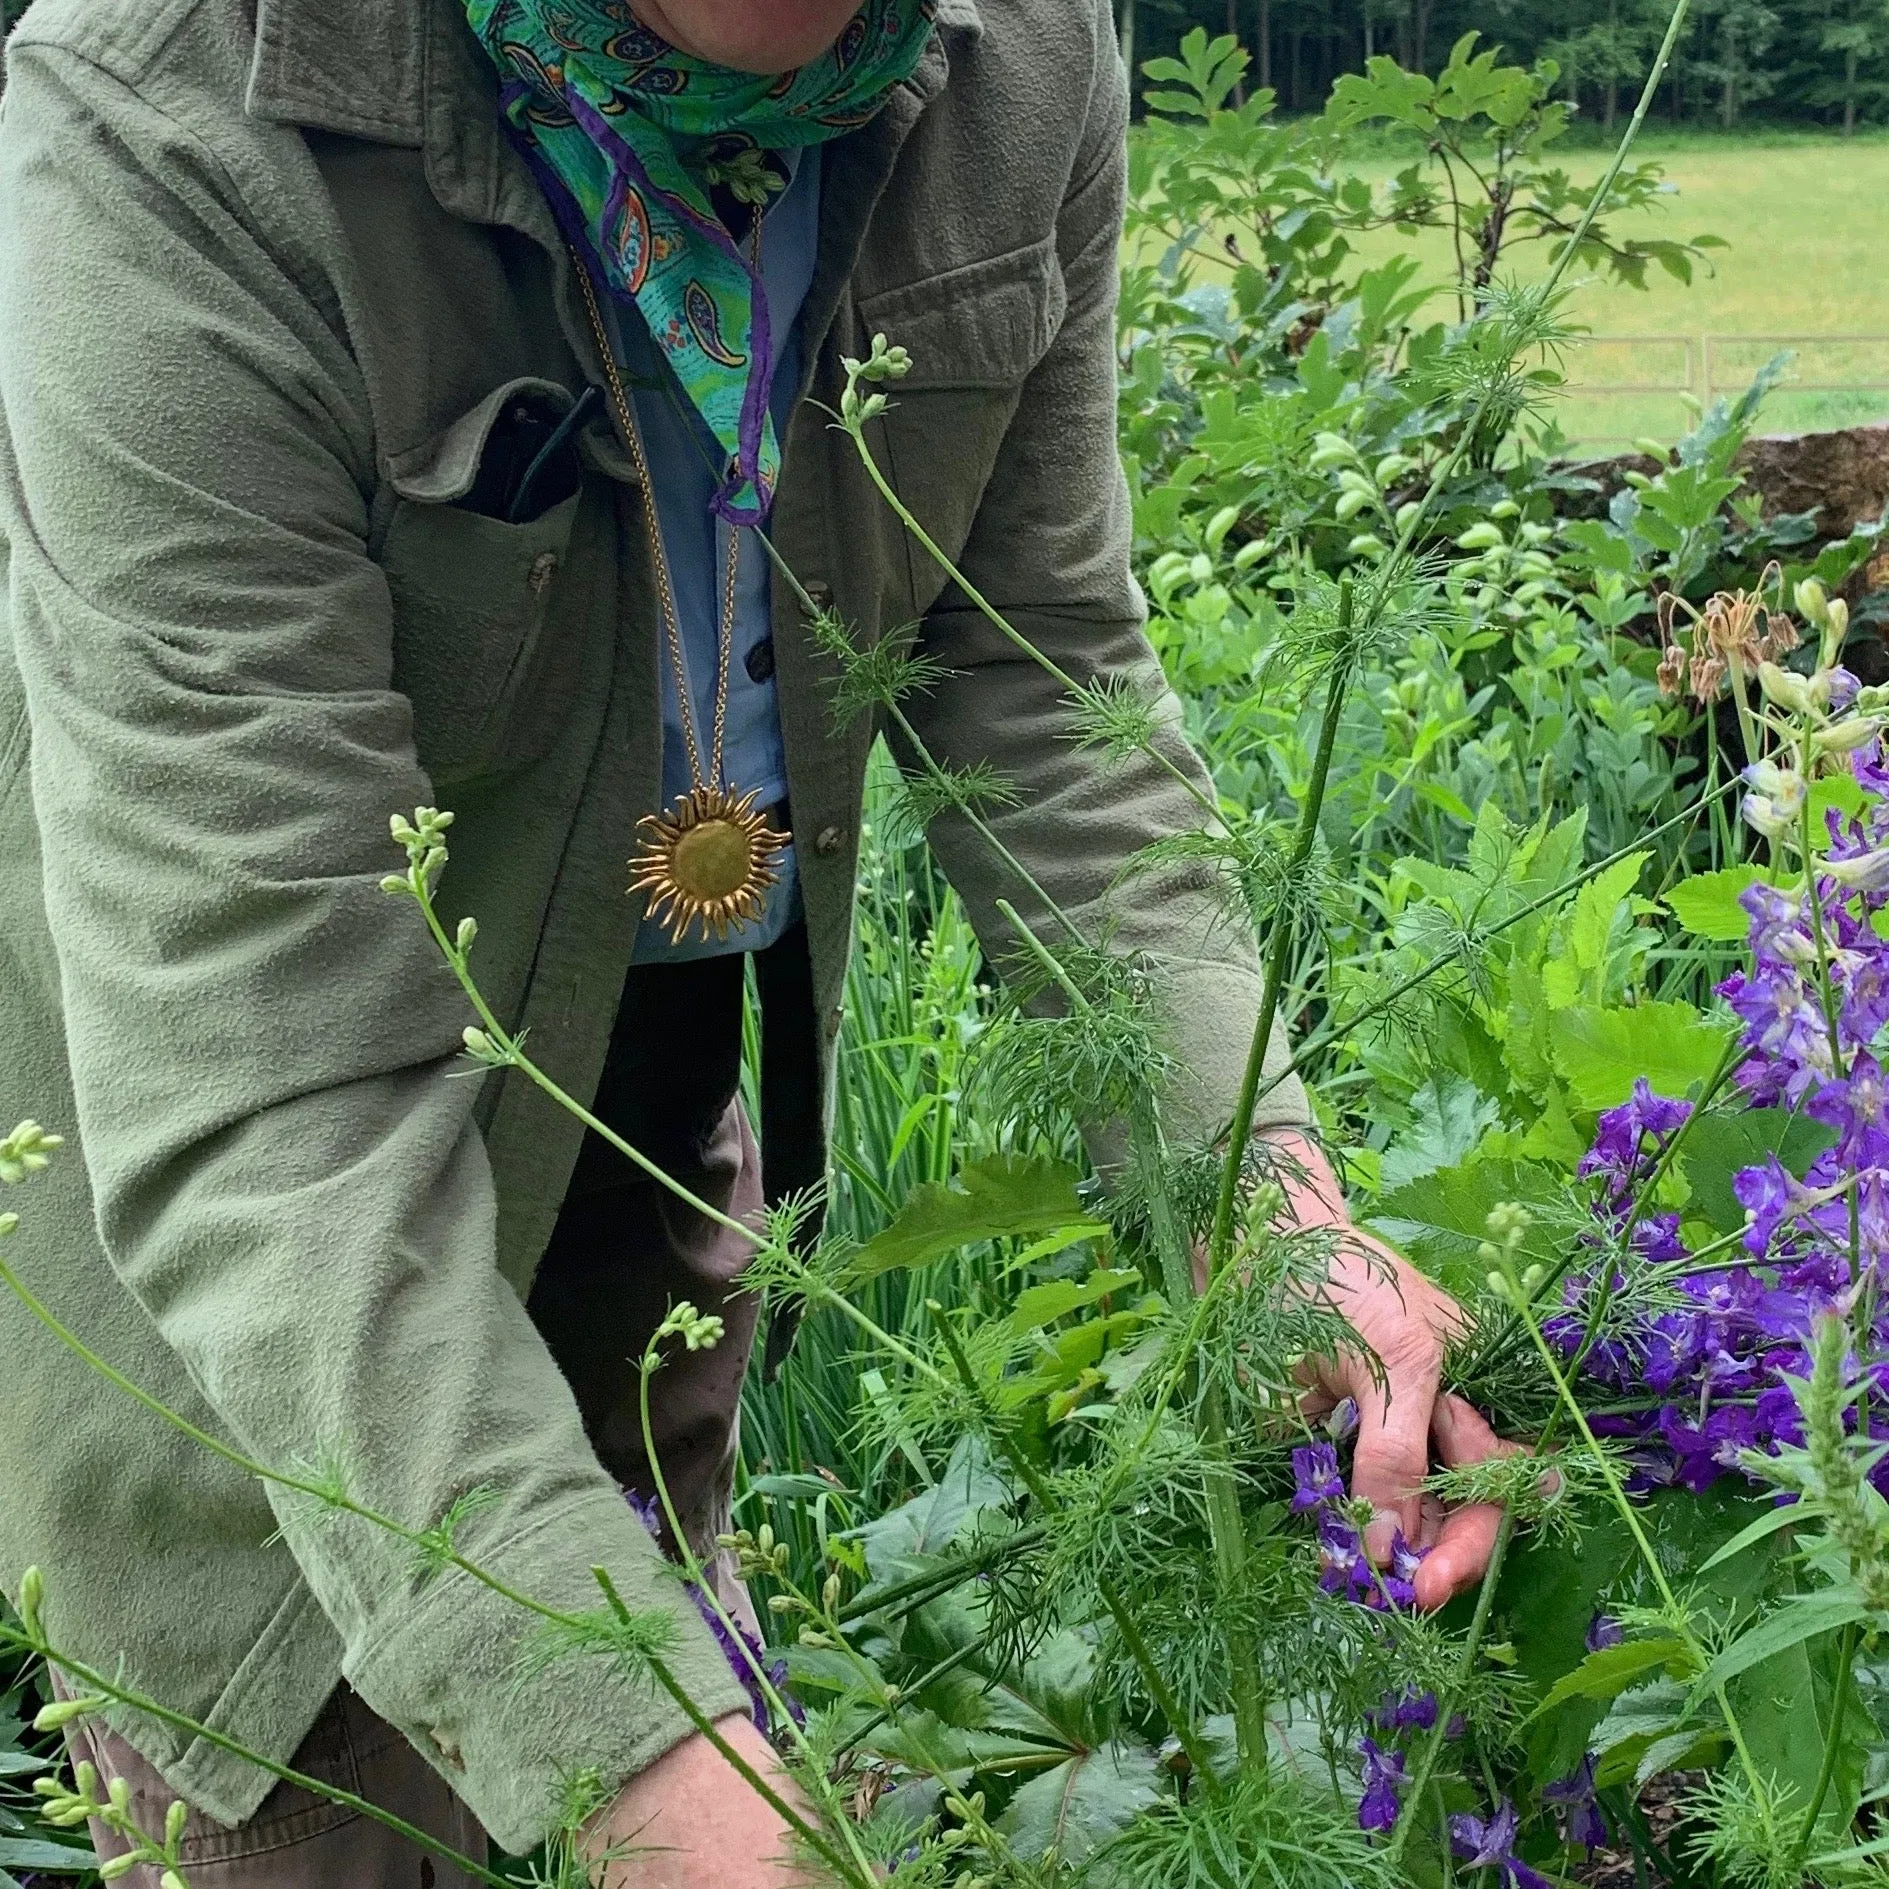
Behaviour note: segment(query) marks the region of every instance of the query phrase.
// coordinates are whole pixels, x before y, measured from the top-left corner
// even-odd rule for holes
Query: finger
[[[1457,1394],[1445,1392],[1437,1397],[1432,1414],[1431,1427],[1439,1458],[1448,1467],[1459,1467],[1496,1457],[1520,1453],[1524,1446],[1500,1437],[1476,1408]]]
[[[1474,1504],[1456,1510],[1447,1517],[1434,1547],[1418,1568],[1415,1578],[1417,1604],[1424,1609],[1439,1607],[1458,1593],[1475,1586],[1486,1571],[1501,1521],[1501,1509],[1493,1504]]]
[[[1401,1365],[1385,1360],[1385,1383],[1380,1387],[1361,1363],[1351,1390],[1359,1403],[1360,1417],[1353,1462],[1352,1493],[1357,1499],[1370,1502],[1377,1513],[1365,1534],[1366,1553],[1378,1565],[1388,1561],[1397,1530],[1414,1543],[1420,1528],[1420,1490],[1428,1469],[1429,1435],[1437,1387],[1438,1367]]]

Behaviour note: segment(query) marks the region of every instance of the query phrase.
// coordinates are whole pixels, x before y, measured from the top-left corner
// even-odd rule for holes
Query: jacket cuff
[[[1263,994],[1262,978],[1242,965],[1220,961],[1163,957],[1159,962],[1163,1045],[1172,1066],[1162,1111],[1166,1139],[1175,1147],[1209,1145],[1225,1135],[1236,1107]],[[1275,1017],[1252,1127],[1311,1126],[1314,1119],[1305,1090],[1296,1073],[1289,1073],[1291,1050],[1284,1024]]]
[[[694,1730],[688,1717],[652,1679],[592,1650],[541,1658],[550,1624],[457,1568],[426,1583],[347,1668],[346,1676],[370,1707],[398,1728],[444,1777],[501,1849],[516,1856],[531,1852],[555,1823],[564,1787],[582,1772],[595,1772],[611,1792]],[[676,1627],[663,1663],[709,1721],[749,1708],[745,1689],[640,1522],[620,1496],[601,1490],[555,1508],[532,1528],[492,1548],[468,1549],[466,1556],[513,1591],[568,1614],[592,1615],[606,1605],[591,1566],[607,1567],[625,1605],[634,1612],[656,1607],[671,1611]]]

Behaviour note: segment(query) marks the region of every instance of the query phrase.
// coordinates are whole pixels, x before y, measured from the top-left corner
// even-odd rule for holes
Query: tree
[[[1766,59],[1779,29],[1780,17],[1760,0],[1705,0],[1700,9],[1701,20],[1708,30],[1708,53],[1695,64],[1699,77],[1718,88],[1720,122],[1728,130],[1736,125],[1743,110],[1772,92],[1777,76]]]

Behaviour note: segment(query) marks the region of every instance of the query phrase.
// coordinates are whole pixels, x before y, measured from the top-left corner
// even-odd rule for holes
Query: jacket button
[[[764,638],[753,646],[744,657],[744,668],[750,680],[757,685],[765,683],[774,676],[776,667],[774,646],[771,638]]]
[[[825,1026],[826,1035],[830,1042],[837,1038],[843,1026],[845,1013],[843,1005],[835,1005],[828,1014]]]
[[[551,582],[557,571],[559,559],[556,553],[548,550],[540,553],[533,559],[528,572],[528,584],[534,594],[542,595]]]
[[[833,601],[833,593],[830,585],[823,580],[813,579],[805,582],[804,586],[808,599],[816,610],[824,611],[831,608]]]
[[[841,851],[844,841],[844,834],[838,825],[829,825],[820,829],[815,840],[815,850],[820,855],[829,857],[837,854]]]

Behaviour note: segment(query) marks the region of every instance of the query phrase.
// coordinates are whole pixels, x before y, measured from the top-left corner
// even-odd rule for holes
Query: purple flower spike
[[[1363,1762],[1364,1793],[1357,1812],[1360,1829],[1371,1832],[1389,1832],[1396,1823],[1400,1811],[1398,1791],[1405,1778],[1406,1758],[1400,1750],[1384,1751],[1367,1735],[1360,1741],[1358,1749]]]
[[[1343,1499],[1344,1491],[1335,1445],[1329,1442],[1318,1442],[1292,1450],[1295,1489],[1289,1506],[1292,1513],[1301,1513],[1320,1508],[1327,1503]]]
[[[1499,1880],[1513,1889],[1553,1889],[1548,1879],[1520,1860],[1512,1851],[1518,1830],[1518,1817],[1512,1805],[1505,1799],[1499,1803],[1495,1815],[1486,1821],[1469,1814],[1452,1815],[1449,1820],[1453,1851],[1470,1868],[1493,1868],[1499,1872]]]
[[[1544,1787],[1541,1794],[1543,1803],[1558,1810],[1564,1841],[1592,1850],[1604,1844],[1608,1837],[1607,1825],[1596,1800],[1595,1781],[1596,1754],[1589,1752],[1573,1773]]]

